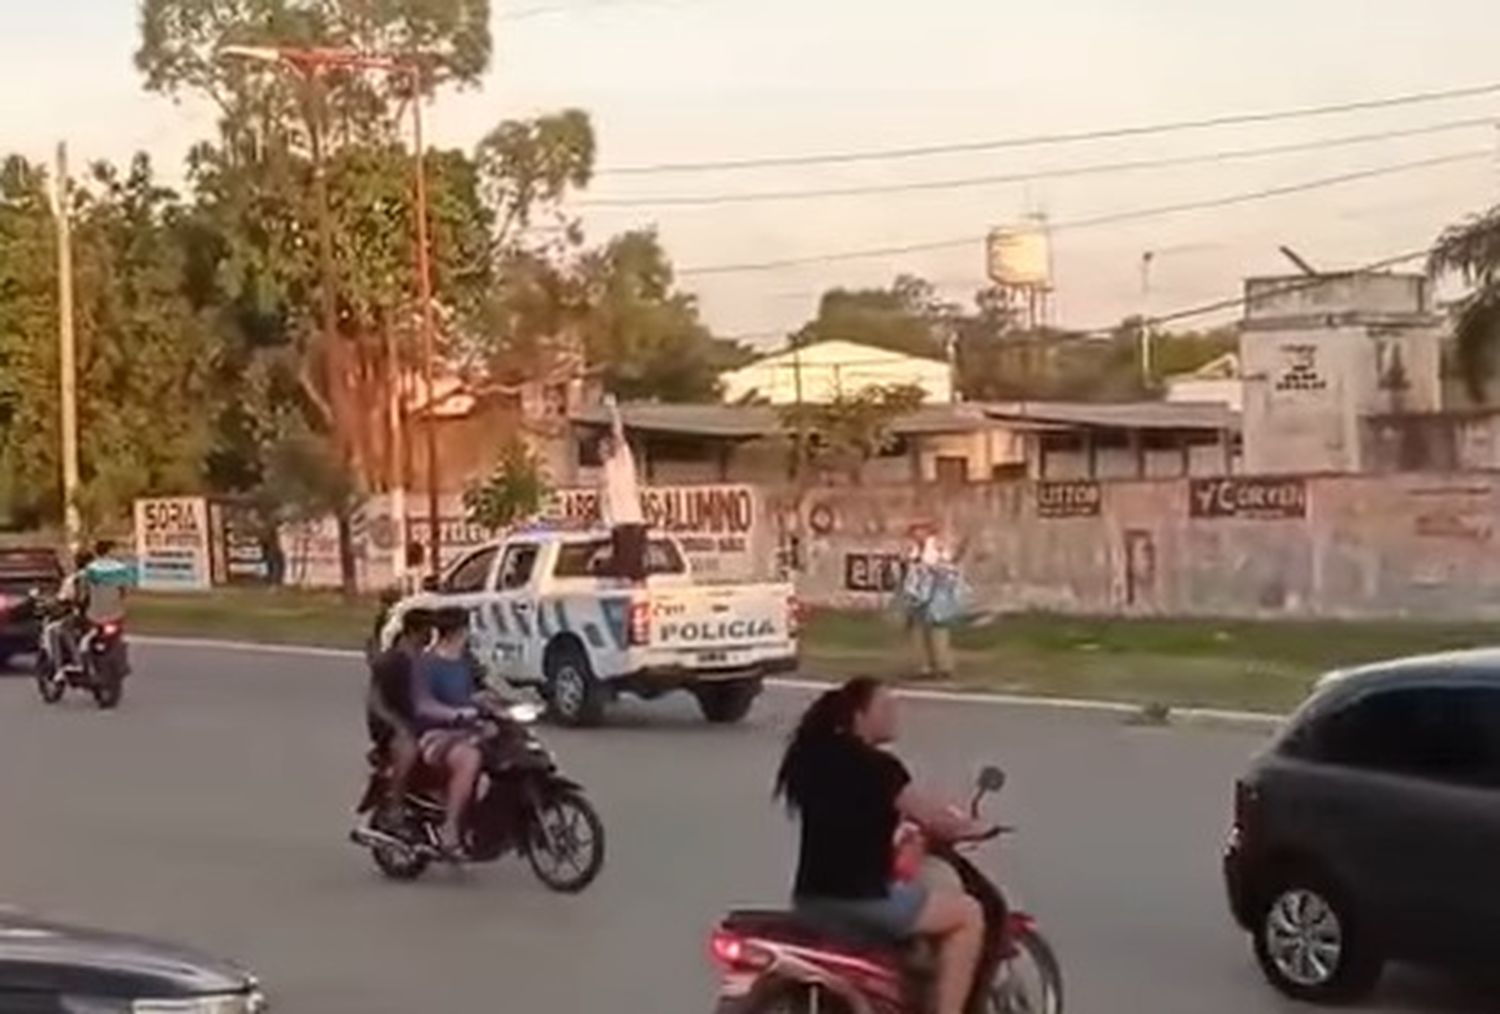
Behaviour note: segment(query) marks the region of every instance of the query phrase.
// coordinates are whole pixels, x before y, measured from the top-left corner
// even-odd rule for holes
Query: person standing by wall
[[[626,437],[623,421],[613,396],[607,396],[611,417],[611,430],[600,445],[601,458],[599,504],[601,520],[611,529],[612,544],[610,574],[638,582],[646,578],[647,531],[643,514],[635,459]]]
[[[898,594],[911,641],[917,677],[924,680],[944,680],[953,678],[954,663],[951,645],[951,627],[960,617],[962,610],[962,584],[958,569],[946,544],[932,525],[922,525],[911,529],[906,571]]]

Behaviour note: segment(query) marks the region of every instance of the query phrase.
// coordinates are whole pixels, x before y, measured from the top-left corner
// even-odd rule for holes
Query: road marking
[[[904,699],[936,703],[1043,709],[1134,716],[1141,714],[1141,706],[1116,701],[983,693],[969,691],[897,687],[896,694]],[[132,638],[134,644],[157,647],[233,651],[245,653],[363,661],[363,651],[280,644],[188,638],[140,636]],[[1279,727],[1285,716],[1268,713],[1206,708],[1171,708],[1172,720],[1201,724],[1221,724],[1269,730]],[[772,678],[765,682],[772,688],[811,692],[824,691],[831,684],[814,680]]]

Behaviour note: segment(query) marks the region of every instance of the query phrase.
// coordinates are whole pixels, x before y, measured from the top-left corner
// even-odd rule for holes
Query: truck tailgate
[[[706,585],[651,589],[651,643],[653,648],[694,653],[785,644],[792,639],[793,591],[788,584],[748,584],[744,585]],[[710,665],[715,659],[707,657],[701,660]]]

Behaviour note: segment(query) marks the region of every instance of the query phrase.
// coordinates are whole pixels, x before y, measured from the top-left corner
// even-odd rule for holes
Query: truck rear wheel
[[[586,653],[575,645],[562,645],[549,652],[544,663],[545,693],[551,714],[564,724],[578,727],[599,725],[603,718],[607,695],[594,674]]]
[[[701,684],[693,689],[704,718],[713,724],[733,724],[745,719],[762,689],[762,681],[758,678]]]

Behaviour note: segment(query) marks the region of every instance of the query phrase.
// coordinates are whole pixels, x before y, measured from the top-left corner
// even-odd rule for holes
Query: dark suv
[[[1253,936],[1255,954],[1267,978],[1286,995],[1314,1002],[1349,1001],[1373,990],[1385,960],[1493,971],[1495,942],[1500,940],[1500,651],[1487,650],[1401,660],[1328,676],[1236,786],[1235,817],[1224,861],[1230,903],[1237,921]]]

